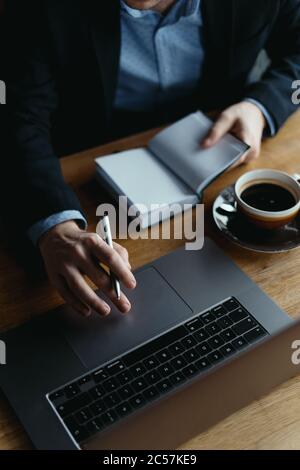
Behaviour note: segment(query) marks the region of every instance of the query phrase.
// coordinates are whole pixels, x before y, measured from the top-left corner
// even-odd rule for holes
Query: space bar
[[[163,335],[126,355],[122,359],[127,367],[129,367],[135,363],[140,361],[175,342],[184,337],[189,333],[187,329],[183,326],[180,326]]]

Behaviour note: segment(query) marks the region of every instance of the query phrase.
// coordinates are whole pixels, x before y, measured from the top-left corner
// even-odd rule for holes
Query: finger
[[[261,141],[259,140],[257,141],[246,132],[242,131],[238,137],[245,142],[250,146],[250,148],[245,154],[242,158],[242,163],[248,163],[252,161],[257,159],[259,157],[261,146]]]
[[[56,288],[61,296],[67,303],[69,305],[76,311],[82,315],[86,317],[89,317],[92,313],[90,308],[85,304],[80,301],[70,290],[65,280],[62,276],[57,276],[57,277],[53,283]]]
[[[253,144],[252,144],[251,148],[246,156],[245,160],[248,162],[254,160],[258,159],[260,154],[261,146],[261,142],[259,141]]]
[[[236,115],[224,112],[220,116],[211,129],[209,133],[202,143],[203,148],[208,148],[216,144],[225,134],[231,130],[235,123],[235,116]]]
[[[242,158],[235,162],[229,169],[230,170],[231,170],[240,166],[244,164],[244,157],[242,157]]]
[[[127,287],[132,289],[136,287],[136,281],[133,275],[122,258],[117,251],[112,248],[108,245],[99,237],[97,238],[90,239],[90,247],[92,252],[99,260],[101,262],[107,265],[110,269],[120,280]]]
[[[129,260],[129,255],[127,250],[122,246],[117,243],[113,242],[113,246],[115,250],[116,250],[124,261],[130,270],[132,269]]]
[[[98,313],[105,316],[110,313],[110,309],[109,305],[96,294],[91,287],[88,286],[82,275],[78,270],[78,269],[72,266],[65,267],[64,277],[67,283],[69,288],[74,295],[79,298],[80,301],[85,304]]]
[[[90,261],[88,260],[81,266],[83,271],[89,278],[106,296],[110,298],[117,308],[123,313],[127,313],[131,310],[131,305],[127,297],[122,292],[120,299],[118,299],[115,291],[112,286],[111,279],[107,273],[103,270],[99,264],[95,265],[92,259]]]

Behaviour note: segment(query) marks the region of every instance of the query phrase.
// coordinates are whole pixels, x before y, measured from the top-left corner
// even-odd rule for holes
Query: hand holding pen
[[[65,301],[76,311],[82,315],[88,317],[94,312],[104,316],[110,314],[111,308],[106,299],[110,300],[120,312],[125,313],[129,312],[131,308],[130,302],[124,293],[117,290],[117,284],[113,280],[115,288],[112,288],[112,282],[108,272],[101,268],[100,264],[106,265],[127,289],[135,289],[136,283],[128,259],[128,251],[117,243],[113,242],[112,247],[96,233],[88,232],[81,229],[75,221],[67,221],[57,225],[44,234],[39,241],[39,247],[49,279]],[[86,280],[87,277],[98,289],[96,293]]]

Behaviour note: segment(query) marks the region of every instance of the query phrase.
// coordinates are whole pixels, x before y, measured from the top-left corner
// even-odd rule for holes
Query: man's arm
[[[263,104],[274,120],[276,131],[278,130],[292,113],[296,111],[297,107],[292,101],[292,83],[300,78],[300,0],[281,0],[280,7],[277,20],[266,45],[266,49],[271,61],[270,66],[260,81],[251,85],[245,92],[245,96],[256,100]]]
[[[69,221],[75,221],[80,228],[86,230],[88,225],[86,220],[81,213],[75,210],[67,210],[50,216],[42,220],[37,222],[32,226],[31,226],[27,232],[27,234],[34,245],[38,245],[39,241],[43,235],[57,225]]]
[[[130,310],[130,303],[124,294],[118,299],[111,285],[110,277],[99,263],[107,265],[127,288],[135,288],[136,282],[129,266],[127,250],[116,244],[111,249],[97,234],[84,232],[73,220],[60,220],[53,226],[52,222],[55,215],[73,211],[81,212],[79,201],[69,186],[65,183],[58,159],[53,150],[50,132],[52,115],[56,108],[58,101],[55,76],[50,47],[47,36],[47,22],[43,17],[43,2],[39,0],[15,1],[9,3],[6,18],[6,38],[9,56],[6,61],[7,103],[5,110],[6,115],[5,150],[2,156],[3,168],[1,172],[5,198],[6,211],[18,221],[17,230],[27,232],[36,228],[40,233],[34,233],[49,278],[66,302],[83,315],[89,316],[93,310],[102,315],[110,314],[110,306],[94,292],[85,279],[86,275],[124,314]],[[45,232],[38,223],[43,220],[50,224]]]
[[[6,153],[4,161],[6,180],[10,181],[9,197],[12,211],[18,214],[19,222],[25,230],[38,221],[53,214],[68,210],[76,210],[81,212],[80,204],[76,196],[63,179],[59,161],[53,150],[50,137],[51,117],[57,106],[58,99],[55,86],[55,81],[51,61],[51,54],[46,34],[46,23],[43,18],[42,2],[32,1],[18,2],[14,5],[14,9],[8,4],[5,20],[7,52],[4,71],[7,85],[6,126]],[[21,211],[21,207],[27,209]]]
[[[294,81],[300,78],[300,0],[281,0],[278,17],[266,46],[267,51],[271,59],[271,64],[261,80],[249,86],[245,91],[245,100],[230,107],[223,111],[203,143],[203,147],[212,147],[227,132],[231,132],[246,142],[251,148],[248,154],[242,158],[242,163],[258,158],[260,152],[261,140],[267,124],[271,135],[276,133],[290,115],[297,110],[298,106],[292,102],[292,85]]]

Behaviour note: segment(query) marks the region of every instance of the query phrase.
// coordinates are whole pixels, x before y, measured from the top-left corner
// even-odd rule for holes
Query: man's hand
[[[110,298],[121,312],[126,313],[132,308],[129,301],[122,292],[120,300],[118,300],[111,283],[110,277],[99,264],[100,262],[109,267],[125,286],[132,289],[137,285],[129,264],[127,251],[118,244],[114,244],[114,249],[110,248],[96,233],[87,233],[83,231],[72,221],[68,221],[54,227],[41,237],[39,246],[50,281],[68,304],[85,316],[89,316],[93,310],[102,315],[109,315],[110,307],[105,301],[98,297],[91,287],[85,282],[84,276],[88,277],[106,296]]]
[[[209,148],[216,144],[227,132],[229,132],[248,144],[251,148],[242,158],[238,163],[240,164],[245,163],[258,158],[260,153],[261,143],[263,132],[266,125],[266,121],[264,116],[260,109],[254,104],[244,101],[230,107],[221,113],[207,136],[202,143],[204,148]]]

